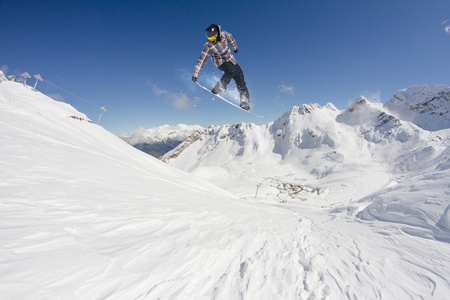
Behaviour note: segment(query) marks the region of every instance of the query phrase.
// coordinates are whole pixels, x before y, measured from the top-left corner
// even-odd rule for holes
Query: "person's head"
[[[214,42],[218,40],[220,40],[220,26],[219,26],[215,24],[211,24],[205,31],[205,33],[209,41]]]

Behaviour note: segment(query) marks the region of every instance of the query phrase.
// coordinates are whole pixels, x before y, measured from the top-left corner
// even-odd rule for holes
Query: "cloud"
[[[159,96],[168,94],[170,93],[166,90],[165,90],[158,88],[155,84],[154,86],[153,84],[152,89],[155,95],[159,97]]]
[[[444,20],[446,21],[442,22],[442,25],[444,25],[444,30],[448,33],[446,34],[450,34],[450,20]]]
[[[363,91],[362,94],[365,98],[371,102],[377,103],[381,103],[381,92],[382,91],[378,90],[374,92],[368,91]]]
[[[162,89],[157,86],[153,84],[152,87],[153,93],[158,97],[164,97],[168,103],[169,103],[173,106],[178,109],[185,109],[190,108],[191,104],[191,102],[187,95],[183,93],[173,93],[166,90]]]
[[[282,86],[278,86],[280,92],[282,93],[291,94],[289,95],[294,95],[295,93],[295,87],[291,85],[288,86],[284,84],[280,85]]]
[[[169,95],[168,93],[168,98],[174,107],[178,109],[185,109],[190,107],[190,101],[186,94],[181,93],[175,94],[170,93]]]
[[[6,65],[2,65],[0,68],[0,69],[5,75],[8,74],[9,70],[9,67]]]

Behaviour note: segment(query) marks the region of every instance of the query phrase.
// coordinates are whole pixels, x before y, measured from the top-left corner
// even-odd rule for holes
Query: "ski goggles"
[[[215,35],[207,38],[209,39],[207,40],[212,41],[216,41],[217,37],[217,35]]]

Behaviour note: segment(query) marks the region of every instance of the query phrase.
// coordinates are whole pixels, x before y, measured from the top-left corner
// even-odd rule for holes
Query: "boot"
[[[251,110],[250,109],[249,102],[248,100],[241,100],[240,105],[241,108],[247,111]]]

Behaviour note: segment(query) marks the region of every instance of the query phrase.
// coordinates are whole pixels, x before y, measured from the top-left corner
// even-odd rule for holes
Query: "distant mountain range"
[[[136,148],[146,153],[158,158],[173,149],[195,132],[204,130],[204,128],[198,125],[190,125],[178,124],[180,125],[173,126],[165,125],[148,129],[140,128],[134,132],[119,135],[119,137]]]
[[[295,106],[273,122],[260,126],[244,123],[200,130],[196,131],[189,139],[162,157],[163,161],[189,171],[206,164],[224,165],[238,157],[257,163],[272,160],[282,164],[293,164],[303,168],[310,161],[324,161],[313,169],[321,177],[330,172],[330,160],[342,165],[362,147],[362,141],[368,147],[372,157],[390,166],[390,170],[400,174],[406,169],[419,169],[421,164],[440,152],[435,147],[440,147],[443,142],[437,130],[450,128],[450,87],[439,85],[430,85],[421,87],[413,87],[398,92],[386,104],[372,103],[363,97],[356,99],[346,111],[339,111],[333,104],[329,103],[323,107],[317,104],[306,104],[299,107]],[[421,153],[421,159],[413,164],[409,161],[411,153]],[[262,161],[256,160],[257,156]]]
[[[398,91],[392,98],[382,105],[375,103],[369,105],[379,107],[381,117],[384,122],[399,122],[401,120],[410,122],[425,130],[434,131],[450,128],[450,87],[443,85],[426,85],[424,86],[413,86],[409,88]],[[186,140],[189,136],[198,137],[204,134],[208,135],[212,132],[217,131],[223,132],[226,127],[212,127],[208,129],[202,127],[198,125],[186,125],[181,124],[174,126],[166,125],[148,129],[140,128],[134,132],[120,135],[121,138],[135,147],[153,156],[158,158],[177,147],[182,142]],[[280,123],[286,123],[286,115],[291,115],[296,110],[300,113],[306,113],[321,107],[316,104],[309,104],[298,107],[294,107],[285,113],[283,117],[276,121],[271,126],[272,130],[278,126],[277,131],[282,130]],[[331,102],[324,107],[338,113],[339,111]],[[355,108],[356,103],[362,101],[369,103],[367,99],[362,100],[362,98],[358,100],[349,108],[348,113]],[[281,148],[286,147],[278,142],[275,151],[282,151]],[[345,113],[338,118],[345,124]],[[357,123],[361,120],[354,120],[349,122]],[[163,158],[167,161],[168,157]],[[232,125],[235,127],[240,125]],[[377,127],[379,129],[381,125]]]
[[[399,219],[399,214],[425,228],[438,220],[430,215],[429,197],[443,199],[436,206],[435,216],[442,214],[449,196],[440,188],[449,178],[450,128],[449,124],[450,98],[450,86],[428,85],[399,91],[386,104],[372,103],[363,97],[356,99],[347,110],[338,110],[331,102],[322,107],[316,103],[293,107],[276,120],[261,126],[245,123],[224,126],[197,131],[186,140],[161,158],[164,162],[195,174],[237,194],[245,193],[249,186],[262,187],[257,191],[271,199],[275,196],[281,201],[294,202],[320,203],[325,207],[355,202],[355,212],[363,219]],[[396,198],[399,194],[409,193],[404,199],[414,199],[411,203],[406,200],[401,201]],[[233,185],[223,181],[224,177],[233,179]],[[413,188],[420,181],[420,193]],[[371,204],[365,208],[366,202]]]

